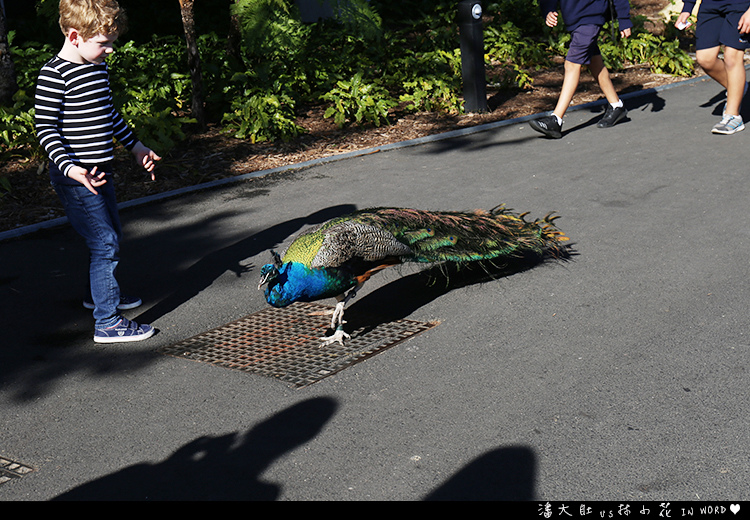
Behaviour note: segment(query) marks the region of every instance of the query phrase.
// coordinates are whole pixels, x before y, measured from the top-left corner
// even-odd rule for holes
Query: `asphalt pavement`
[[[602,104],[588,105],[567,113],[563,139],[547,140],[520,120],[349,155],[129,205],[121,210],[125,234],[119,276],[125,292],[143,297],[144,306],[125,315],[155,325],[159,334],[138,344],[100,345],[92,342],[92,315],[80,305],[86,278],[87,252],[75,233],[64,222],[0,241],[0,457],[32,470],[0,485],[0,500],[100,499],[414,501],[448,499],[559,501],[738,501],[750,499],[750,384],[750,268],[748,130],[729,137],[710,134],[720,116],[725,95],[717,84],[707,79],[627,96],[628,118],[610,130],[596,128]],[[489,209],[501,203],[535,217],[557,211],[559,228],[571,237],[577,254],[567,262],[551,262],[489,281],[438,290],[425,285],[415,269],[391,269],[370,280],[350,308],[388,310],[391,315],[440,325],[307,387],[293,389],[274,378],[162,354],[159,349],[268,308],[257,286],[260,266],[308,225],[361,207],[398,206],[438,210]]]

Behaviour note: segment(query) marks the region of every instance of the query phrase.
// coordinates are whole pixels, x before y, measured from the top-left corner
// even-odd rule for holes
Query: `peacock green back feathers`
[[[569,239],[553,225],[556,217],[549,215],[542,219],[527,221],[524,214],[516,214],[502,206],[489,211],[463,212],[439,212],[402,208],[378,208],[361,210],[345,216],[335,218],[307,231],[296,239],[284,254],[283,262],[298,262],[310,267],[336,267],[355,257],[370,261],[376,261],[386,258],[397,258],[401,261],[423,262],[427,263],[450,262],[462,263],[511,257],[523,257],[529,255],[547,255],[562,256],[567,252],[563,243]]]

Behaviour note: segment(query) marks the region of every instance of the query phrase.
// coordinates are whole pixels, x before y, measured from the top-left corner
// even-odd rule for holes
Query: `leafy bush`
[[[388,97],[388,93],[384,88],[365,82],[361,73],[357,73],[348,80],[337,81],[337,86],[320,97],[331,104],[324,113],[324,117],[334,117],[334,121],[339,127],[343,127],[347,121],[360,123],[364,121],[379,126],[383,123],[388,123],[388,110],[397,104]]]
[[[232,111],[225,114],[222,120],[228,131],[232,132],[234,136],[240,139],[250,139],[252,143],[278,139],[288,140],[304,133],[305,129],[296,124],[295,120],[294,101],[289,95],[281,92],[277,93],[265,91],[254,91],[247,89],[242,96],[234,97],[232,104]]]
[[[508,21],[498,27],[494,26],[487,27],[484,31],[485,52],[491,59],[514,64],[524,67],[538,67],[550,65],[550,53],[548,47],[545,43],[524,35],[518,27],[512,22]]]
[[[603,28],[600,48],[607,67],[616,70],[622,69],[626,62],[648,65],[654,73],[686,77],[692,75],[694,71],[694,63],[692,59],[680,46],[679,40],[657,36],[643,29],[642,21],[637,18],[634,21],[634,27],[630,37],[612,40],[611,33],[612,24],[617,26],[616,22],[608,22]]]
[[[19,90],[13,96],[14,104],[10,107],[0,107],[0,160],[6,161],[14,157],[20,157],[28,155],[32,157],[42,157],[41,148],[36,138],[34,122],[34,113],[33,102],[24,90]]]
[[[325,115],[340,125],[387,125],[389,112],[400,100],[403,110],[462,113],[462,82],[455,0],[405,0],[399,3],[382,0],[338,0],[337,18],[310,24],[301,23],[293,0],[235,0],[231,10],[239,17],[243,44],[239,55],[227,52],[225,37],[212,33],[199,36],[206,107],[209,116],[239,138],[257,141],[293,138],[305,131],[296,123],[298,110],[325,102]],[[114,102],[140,138],[163,154],[181,140],[192,119],[188,117],[192,93],[183,35],[154,37],[144,44],[123,43],[109,59]],[[563,27],[546,28],[536,0],[496,0],[486,4],[484,33],[486,58],[501,67],[492,82],[504,90],[530,87],[532,69],[548,65],[553,54],[565,55],[570,37]],[[40,154],[33,129],[33,91],[39,67],[57,51],[49,45],[29,44],[11,46],[20,89],[12,105],[0,108],[0,159],[20,154]],[[685,39],[685,34],[667,30],[663,38],[646,32],[637,16],[632,38],[611,40],[610,26],[606,26],[599,44],[608,67],[617,70],[629,63],[647,63],[654,72],[686,76],[693,72],[693,62],[679,46],[678,36]],[[53,13],[57,0],[41,0]]]
[[[659,38],[650,33],[644,32],[626,42],[623,53],[624,59],[633,63],[647,63],[656,74],[669,74],[677,76],[690,76],[694,70],[694,64],[691,58],[679,46],[679,41],[675,40],[669,41]]]
[[[533,85],[533,78],[523,69],[517,65],[514,64],[503,67],[500,71],[499,76],[491,78],[494,86],[504,90],[521,89],[530,89]]]
[[[42,150],[36,138],[34,122],[34,104],[33,95],[39,70],[54,54],[53,48],[48,45],[37,45],[28,43],[20,46],[11,46],[11,55],[15,65],[17,82],[19,89],[14,95],[12,106],[0,106],[0,160],[5,161],[13,157],[26,156],[33,158],[42,157]],[[9,34],[9,43],[13,44],[14,34],[12,30]]]
[[[403,84],[404,90],[407,92],[399,97],[400,101],[406,104],[405,109],[412,112],[425,111],[429,112],[433,111],[448,113],[458,113],[462,111],[463,101],[458,95],[452,84],[440,78],[418,78],[412,81],[408,81]]]
[[[167,152],[185,137],[183,126],[196,120],[184,115],[191,96],[191,84],[189,75],[185,73],[183,65],[186,61],[184,45],[180,39],[175,37],[155,38],[148,44],[137,46],[131,41],[119,47],[108,60],[110,68],[111,84],[114,100],[123,117],[141,140],[162,154]]]

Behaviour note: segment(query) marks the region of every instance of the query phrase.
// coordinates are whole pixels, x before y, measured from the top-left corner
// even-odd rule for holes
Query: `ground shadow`
[[[644,111],[650,109],[651,112],[660,112],[666,107],[666,101],[659,94],[657,90],[652,89],[636,92],[630,92],[621,96],[625,107],[629,113],[617,125],[627,124],[631,122],[630,113],[637,111]],[[589,127],[596,125],[604,114],[606,100],[603,100],[591,106],[587,110],[595,116],[577,125],[563,130],[563,136],[583,129]]]
[[[0,260],[0,306],[0,321],[5,332],[0,347],[0,389],[13,392],[17,400],[26,401],[38,398],[50,389],[58,378],[77,371],[102,376],[126,369],[135,371],[154,361],[155,353],[135,346],[124,349],[91,349],[93,322],[90,311],[82,307],[83,289],[86,285],[88,255],[84,244],[68,225],[58,229],[46,230],[7,245]],[[222,239],[211,233],[228,215],[218,214],[191,226],[170,228],[168,232],[127,240],[123,247],[131,251],[127,264],[118,277],[125,287],[133,285],[130,281],[137,280],[148,294],[138,293],[146,300],[153,294],[163,299],[138,317],[126,316],[140,322],[151,322],[178,307],[207,287],[228,270],[241,274],[243,261],[276,246],[302,228],[356,210],[356,206],[343,204],[332,206],[302,217],[293,219],[262,230],[226,247]],[[184,272],[178,268],[194,251],[213,250]],[[148,218],[161,219],[170,217],[157,207],[149,209]]]
[[[726,90],[721,87],[717,82],[716,85],[720,90],[719,92],[710,98],[704,103],[698,106],[702,108],[708,108],[713,107],[711,113],[713,115],[721,117],[723,115],[726,105]],[[747,121],[750,117],[750,104],[746,103],[746,100],[748,96],[747,90],[743,96],[742,103],[740,107],[740,115],[743,119],[743,121]]]
[[[81,485],[54,497],[52,501],[230,501],[243,500],[270,501],[279,499],[283,490],[283,483],[263,481],[261,477],[265,470],[281,457],[315,438],[333,417],[339,407],[337,401],[328,397],[316,397],[301,402],[278,413],[242,434],[236,433],[214,437],[201,437],[183,446],[165,460],[155,464],[145,463],[137,464]],[[437,488],[424,497],[424,501],[479,501],[488,500],[529,501],[534,499],[537,462],[533,450],[523,445],[496,449],[478,457]]]
[[[208,500],[276,500],[282,492],[282,484],[261,481],[261,475],[276,460],[314,438],[333,417],[338,407],[336,400],[324,397],[306,400],[280,412],[243,434],[236,433],[215,437],[202,437],[180,448],[170,458],[155,464],[144,463],[135,465],[82,485],[57,496],[53,500],[121,501]]]
[[[203,257],[183,273],[173,283],[174,291],[169,293],[172,288],[161,287],[162,291],[170,294],[156,304],[133,319],[140,323],[152,323],[180,306],[208,287],[219,277],[227,271],[233,271],[239,276],[250,269],[242,266],[241,261],[270,250],[304,226],[318,224],[339,216],[352,212],[358,209],[353,205],[337,205],[320,210],[309,215],[278,224],[251,235],[235,243],[212,252]],[[268,261],[272,259],[269,253]]]
[[[535,499],[535,483],[537,471],[537,462],[533,451],[527,447],[520,446],[496,449],[481,456],[470,463],[439,487],[423,498],[427,501],[530,501]]]
[[[452,264],[436,265],[410,275],[404,276],[384,285],[356,300],[346,310],[346,329],[350,331],[362,328],[362,335],[382,324],[406,318],[418,309],[438,298],[454,290],[482,283],[487,283],[531,269],[553,261],[549,258],[530,256],[528,257],[511,259],[502,265],[482,264],[477,263],[472,266],[458,267]],[[571,245],[565,256],[561,256],[557,261],[567,261],[577,254]]]

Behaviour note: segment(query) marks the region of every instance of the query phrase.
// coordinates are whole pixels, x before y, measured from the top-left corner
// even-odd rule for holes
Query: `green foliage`
[[[345,32],[349,34],[358,34],[369,40],[379,40],[382,36],[382,20],[379,14],[369,6],[369,0],[329,0],[334,15],[334,19],[340,24]]]
[[[34,122],[34,113],[33,102],[24,90],[18,90],[13,97],[13,106],[9,107],[0,106],[0,161],[4,162],[14,158],[25,157],[38,158],[42,156],[41,146],[37,143]],[[0,175],[0,200],[12,191],[11,182],[5,177]]]
[[[184,115],[191,95],[191,84],[189,75],[184,72],[185,55],[183,43],[176,37],[155,38],[149,44],[135,46],[133,42],[128,42],[118,48],[109,59],[111,86],[115,103],[124,118],[141,140],[163,155],[185,137],[183,126],[195,120]]]
[[[15,36],[13,30],[9,34],[9,43],[11,51],[11,56],[14,62],[16,73],[16,77],[19,89],[29,92],[34,92],[37,78],[40,68],[55,54],[56,49],[52,46],[48,44],[42,45],[28,42],[17,45],[14,44]]]
[[[289,95],[282,92],[258,91],[253,92],[252,89],[246,89],[242,96],[235,97],[232,103],[231,110],[223,116],[222,122],[233,135],[240,139],[250,139],[252,143],[278,139],[288,140],[304,133],[305,129],[295,123],[294,101]]]
[[[511,64],[501,69],[499,76],[491,78],[493,80],[493,84],[505,90],[522,89],[528,89],[532,87],[533,83],[533,78],[523,69],[517,65]]]
[[[0,106],[0,160],[6,161],[13,157],[20,157],[30,153],[31,157],[41,157],[41,148],[36,139],[34,120],[33,100],[27,94],[25,90],[18,90],[13,97],[14,104],[9,107]]]
[[[607,67],[613,70],[621,70],[627,62],[634,64],[645,64],[649,66],[653,73],[687,77],[694,73],[694,63],[686,51],[680,48],[679,40],[657,36],[643,29],[642,21],[635,17],[633,30],[629,38],[617,38],[614,42],[611,37],[611,24],[617,25],[616,21],[608,22],[603,29],[600,44],[600,48]]]
[[[0,106],[0,160],[5,161],[13,157],[26,156],[34,158],[42,157],[42,150],[36,138],[34,122],[34,105],[33,94],[39,69],[53,54],[52,46],[46,45],[37,46],[30,44],[26,44],[19,46],[12,45],[14,40],[14,34],[12,30],[9,34],[9,42],[11,46],[11,55],[15,65],[17,82],[19,89],[13,96],[13,104],[9,106]]]
[[[387,60],[386,67],[389,73],[384,79],[388,84],[397,88],[402,84],[412,81],[424,79],[438,79],[460,92],[461,88],[461,66],[459,49],[444,50],[440,49],[420,52],[405,48],[401,54],[392,56]]]
[[[682,30],[677,29],[675,26],[676,21],[679,16],[679,13],[673,13],[665,24],[664,37],[666,40],[671,41],[680,38],[695,38],[696,17],[692,14],[688,19],[690,26]]]
[[[463,112],[461,64],[455,0],[332,0],[335,17],[315,23],[302,23],[294,0],[236,0],[229,4],[241,23],[242,43],[239,54],[227,52],[226,36],[215,32],[199,35],[198,44],[202,65],[204,96],[209,117],[237,137],[255,142],[294,138],[306,131],[297,124],[298,112],[324,102],[326,117],[332,117],[337,125],[387,125],[394,111],[432,111],[455,114]],[[183,35],[153,37],[143,43],[123,42],[109,59],[114,102],[139,137],[162,155],[181,140],[189,127],[192,90]],[[565,56],[570,38],[563,25],[547,28],[536,0],[496,0],[484,4],[484,33],[486,60],[493,65],[490,82],[502,89],[530,88],[533,69],[549,66],[551,56]],[[39,68],[57,49],[47,45],[27,43],[16,45],[10,34],[20,90],[11,106],[0,107],[0,157],[40,154],[33,127],[33,92]],[[633,63],[648,64],[654,72],[686,76],[693,72],[693,62],[679,44],[690,32],[677,33],[668,26],[665,36],[655,36],[644,29],[643,20],[635,17],[632,38],[612,40],[609,25],[603,29],[600,44],[606,65],[615,71]],[[42,20],[54,22],[57,0],[36,0]]]
[[[517,64],[521,64],[525,67],[539,67],[549,65],[550,54],[546,44],[524,35],[519,28],[509,21],[498,27],[494,26],[487,27],[484,32],[485,50],[490,59]]]
[[[537,0],[500,0],[488,4],[483,8],[484,13],[495,14],[495,24],[502,25],[508,22],[512,22],[524,35],[533,37],[551,31],[544,22],[544,18],[538,5]],[[565,31],[559,29],[552,30],[557,33],[561,33]]]
[[[691,76],[694,70],[693,60],[680,48],[678,40],[666,41],[648,33],[643,33],[631,41],[625,46],[624,55],[625,59],[633,63],[648,63],[654,73],[661,74],[669,74],[677,76]]]
[[[290,8],[286,0],[236,0],[231,9],[232,14],[237,16],[241,26],[244,46],[249,55],[255,58],[261,58],[265,56],[269,58],[277,58],[283,50],[294,46],[299,40],[299,33],[303,26],[299,21],[290,17]]]
[[[388,110],[397,104],[389,98],[387,91],[381,87],[365,82],[361,73],[357,73],[348,80],[341,80],[337,82],[337,86],[320,97],[331,104],[324,113],[324,117],[334,117],[334,121],[341,128],[348,122],[356,121],[357,123],[366,122],[379,126],[383,123],[388,123]]]
[[[402,103],[406,103],[404,108],[409,111],[416,112],[422,111],[429,112],[433,111],[454,114],[461,112],[463,105],[463,101],[457,94],[455,89],[451,83],[439,78],[418,78],[412,81],[408,81],[403,84],[404,89],[406,93],[401,95],[399,99]]]

